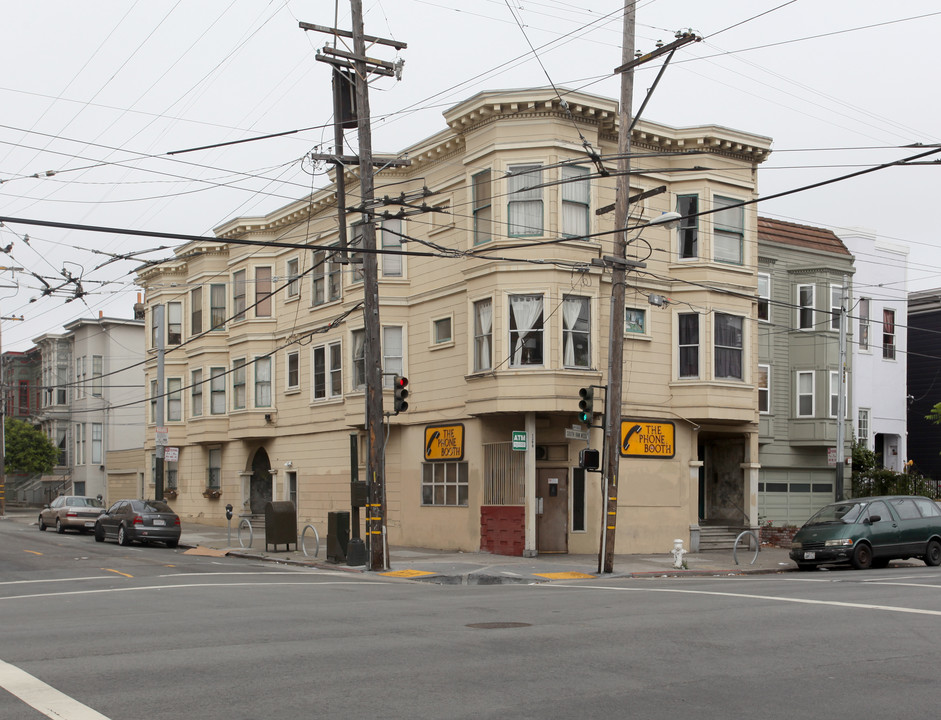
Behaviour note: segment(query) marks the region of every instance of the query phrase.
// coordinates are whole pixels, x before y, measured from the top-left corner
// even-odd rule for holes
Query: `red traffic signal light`
[[[409,394],[408,387],[408,379],[403,376],[395,375],[393,383],[394,389],[394,410],[396,414],[408,410],[408,404],[406,400]]]

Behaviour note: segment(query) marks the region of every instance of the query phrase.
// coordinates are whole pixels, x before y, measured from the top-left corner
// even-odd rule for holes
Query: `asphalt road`
[[[941,571],[926,567],[714,578],[592,580],[531,585],[443,586],[365,575],[294,568],[245,560],[186,555],[164,548],[95,543],[90,536],[46,534],[18,523],[0,522],[0,719],[185,718],[606,718],[935,718],[941,696],[938,675],[941,635]]]

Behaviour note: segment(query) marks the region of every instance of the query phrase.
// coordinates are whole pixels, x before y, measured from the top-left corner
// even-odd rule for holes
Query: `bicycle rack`
[[[305,540],[306,533],[308,529],[312,530],[315,538],[315,544],[314,557],[318,557],[319,553],[320,542],[319,533],[313,525],[307,524],[303,529],[301,535],[301,547],[305,556],[309,556],[308,549],[307,551]]]
[[[240,522],[237,531],[237,536],[241,547],[245,548],[246,546],[242,538],[242,528],[247,526],[249,534],[249,539],[247,547],[252,547],[254,538],[253,528],[249,519],[244,517]]]
[[[746,536],[750,537],[754,545],[754,553],[749,564],[754,564],[760,551],[760,542],[756,533],[750,530],[744,530],[736,538],[733,547],[733,558],[736,565],[739,564],[737,556],[739,543]]]

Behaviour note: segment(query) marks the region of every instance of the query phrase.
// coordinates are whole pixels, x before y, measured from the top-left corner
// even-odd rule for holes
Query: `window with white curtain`
[[[715,377],[722,379],[743,379],[743,317],[720,313],[715,313]]]
[[[366,382],[365,375],[365,330],[354,330],[351,335],[352,344],[353,390],[361,390],[365,389]]]
[[[567,295],[563,297],[563,359],[564,367],[588,368],[591,364],[590,341],[590,303],[588,297]]]
[[[255,408],[271,407],[271,356],[257,358],[254,363],[255,381],[254,393],[255,399]]]
[[[492,368],[492,302],[489,298],[474,303],[474,372],[489,370]]]
[[[543,364],[543,297],[540,293],[531,295],[513,295],[509,297],[510,309],[509,327],[510,367],[523,367]]]
[[[589,232],[590,172],[587,168],[575,166],[563,166],[561,171],[562,183],[562,234],[568,236],[586,236]]]
[[[383,355],[382,368],[383,372],[382,387],[389,389],[393,388],[393,377],[384,373],[392,373],[404,376],[403,333],[403,328],[399,326],[388,326],[382,328],[382,351]]]
[[[381,225],[381,247],[384,251],[389,250],[400,251],[402,247],[402,219],[395,218],[384,220]],[[403,276],[403,255],[394,253],[382,253],[381,258],[381,271],[384,278]]]
[[[508,170],[510,174],[508,178],[508,235],[513,236],[534,236],[543,234],[543,209],[542,166],[537,164],[509,166]]]

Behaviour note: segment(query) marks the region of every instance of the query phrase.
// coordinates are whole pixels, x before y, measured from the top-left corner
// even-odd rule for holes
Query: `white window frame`
[[[871,413],[871,408],[858,408],[857,431],[857,440],[865,449],[870,449]]]
[[[771,364],[758,363],[758,376],[756,384],[758,389],[758,408],[760,414],[771,414]],[[763,403],[765,408],[762,409]],[[762,401],[764,397],[764,403]]]
[[[103,393],[103,356],[99,355],[92,355],[92,396],[97,397],[102,397]]]
[[[857,345],[860,352],[871,353],[871,349],[870,345],[871,339],[871,322],[870,324],[872,302],[870,297],[862,297],[859,302],[858,315],[858,332]]]
[[[590,170],[585,167],[573,165],[564,165],[561,169],[561,234],[566,237],[585,238],[591,232],[590,219]]]
[[[646,308],[632,307],[625,307],[624,330],[625,337],[642,338],[649,338],[649,316]]]
[[[474,372],[482,372],[491,371],[493,367],[493,329],[494,303],[492,298],[483,298],[473,302],[472,309],[474,321],[473,330],[473,357],[472,364]],[[485,306],[489,308],[489,327],[485,328],[483,324],[481,309]]]
[[[522,163],[508,166],[507,189],[507,233],[509,237],[541,237],[545,231],[545,216],[542,186],[524,190],[524,188],[542,185],[543,167],[542,163]],[[539,215],[538,224],[527,224],[526,214],[536,215],[536,207]]]
[[[272,391],[274,379],[273,376],[273,363],[272,356],[269,355],[265,356],[258,356],[254,359],[253,366],[253,374],[254,382],[253,387],[254,407],[268,409],[273,406],[273,398]],[[264,399],[267,394],[267,400]]]
[[[393,250],[402,251],[403,220],[397,218],[382,220],[379,230],[381,247],[383,251]],[[394,278],[403,278],[405,274],[405,256],[397,253],[388,254],[384,251],[380,256],[380,268],[383,279]]]
[[[829,384],[828,418],[837,418],[839,414],[839,376],[840,374],[838,370],[828,370]],[[833,408],[836,404],[836,409]]]
[[[331,400],[342,396],[342,345],[340,340],[315,346],[311,350],[311,395],[312,401],[318,401]],[[318,394],[318,384],[317,380],[318,370],[317,356],[319,352],[323,357],[323,387],[322,394]]]
[[[699,193],[684,193],[677,195],[677,202],[676,209],[682,216],[677,232],[677,259],[681,261],[693,261],[699,259],[700,244],[699,231]],[[686,242],[687,236],[691,236],[690,242]]]
[[[91,462],[94,466],[103,464],[103,424],[99,423],[92,423],[91,456]]]
[[[508,314],[507,331],[509,354],[509,367],[515,369],[545,367],[546,363],[547,339],[547,332],[545,320],[545,295],[541,293],[515,293],[507,296],[507,310]],[[518,321],[516,317],[514,300],[520,302],[539,299],[539,313],[533,317],[533,321],[530,327],[523,329],[513,327]],[[540,362],[524,361],[523,355],[526,348],[525,341],[535,340],[538,344]],[[520,305],[520,312],[524,311]]]
[[[745,264],[745,247],[744,238],[745,234],[744,207],[740,205],[741,200],[719,195],[713,195],[713,207],[719,211],[712,213],[713,237],[713,258],[716,262],[741,266]],[[726,257],[719,257],[720,244],[725,251],[726,241],[730,240],[737,243],[737,253],[725,252]],[[728,221],[734,219],[734,223]]]
[[[815,397],[816,374],[815,371],[805,371],[797,370],[795,377],[795,384],[796,400],[795,413],[797,418],[812,418],[816,416]],[[811,405],[809,414],[801,412],[801,398],[809,396]],[[801,378],[808,376],[810,379],[810,388],[809,392],[802,392],[801,385]]]
[[[387,389],[393,389],[393,376],[387,373],[393,373],[405,377],[405,347],[406,337],[404,325],[383,325],[381,346],[383,355],[382,360],[382,388]]]
[[[286,391],[296,391],[300,389],[300,351],[291,351],[286,354],[285,359],[285,369]],[[293,359],[294,368],[292,373],[292,359]],[[292,385],[292,374],[294,375],[294,382]]]
[[[166,317],[167,331],[165,344],[168,346],[181,344],[183,339],[183,302],[168,302],[166,306]]]
[[[883,338],[882,342],[883,352],[883,359],[891,360],[895,360],[897,355],[897,347],[896,343],[897,331],[897,317],[895,309],[891,308],[883,308]],[[887,324],[886,319],[891,313],[891,323],[892,333],[886,331]]]
[[[287,282],[286,293],[286,299],[291,300],[299,298],[300,294],[300,288],[299,271],[300,261],[298,257],[287,259],[285,267],[285,273]]]
[[[246,318],[247,291],[247,270],[242,269],[233,272],[232,277],[232,293],[233,297],[232,314],[232,318],[233,322],[241,321]]]
[[[842,303],[843,285],[830,284],[829,288],[830,310],[830,318],[829,329],[835,331],[839,331],[840,325],[840,318],[842,311]]]
[[[713,315],[713,373],[716,379],[722,380],[741,381],[746,380],[746,336],[745,317],[737,314],[721,312],[716,311]],[[719,317],[727,317],[737,320],[741,324],[739,329],[741,341],[739,345],[720,345],[718,337]],[[719,376],[718,371],[719,366],[718,355],[720,350],[738,352],[740,359],[740,376],[731,375]]]
[[[431,326],[430,330],[431,340],[431,344],[433,348],[438,348],[446,346],[452,346],[454,343],[454,321],[453,314],[449,314],[431,320]],[[447,337],[443,337],[439,331],[443,323],[447,323]]]
[[[166,422],[181,422],[183,419],[183,397],[182,392],[183,380],[179,377],[170,377],[165,381],[167,382],[166,397]]]
[[[335,255],[340,252],[339,245],[333,245],[330,250],[318,250],[313,252],[311,276],[311,306],[319,306],[339,301],[342,297],[341,266]]]
[[[209,489],[221,489],[222,451],[222,447],[211,447],[206,450],[208,450],[207,465],[207,476],[206,487]]]
[[[477,245],[492,241],[493,216],[492,171],[488,168],[472,175],[471,179],[472,191],[473,235],[473,244]],[[479,191],[486,187],[486,193]]]
[[[759,322],[771,322],[771,275],[767,273],[758,272],[758,299],[757,314]]]
[[[202,367],[197,369],[192,369],[190,374],[191,382],[191,410],[190,417],[202,417],[204,410],[204,394],[203,371]]]
[[[815,311],[816,297],[816,286],[813,284],[798,284],[796,287],[796,298],[797,328],[802,331],[814,331],[816,323]],[[802,303],[802,291],[809,288],[810,292],[809,304]],[[809,323],[804,323],[804,313],[809,312]]]
[[[255,290],[252,296],[254,299],[254,316],[257,318],[272,318],[274,310],[274,268],[271,266],[256,266],[254,269],[254,280]],[[267,278],[262,276],[267,273]],[[261,272],[262,277],[258,276]]]
[[[592,367],[592,348],[591,297],[582,295],[564,294],[562,306],[562,364],[563,368],[580,369],[588,369]],[[575,349],[577,339],[584,337],[586,349],[583,363],[579,363]],[[574,319],[574,325],[570,325],[570,313],[575,307],[571,301],[577,301],[578,314]],[[578,324],[582,322],[582,327]]]
[[[683,380],[697,380],[702,377],[703,369],[702,365],[703,353],[703,330],[702,315],[695,312],[688,313],[678,313],[675,315],[676,339],[674,346],[676,349],[676,362],[675,373],[677,378]],[[681,343],[681,318],[691,316],[696,317],[696,332],[697,336],[694,342]],[[696,347],[696,372],[694,375],[690,374],[683,374],[682,351],[685,348],[692,348]]]
[[[245,358],[237,358],[232,361],[231,375],[232,381],[232,410],[241,410],[247,408],[247,363]]]
[[[227,376],[226,367],[210,367],[209,371],[210,399],[210,415],[224,415],[227,411]],[[221,398],[221,408],[217,409],[217,403]]]

